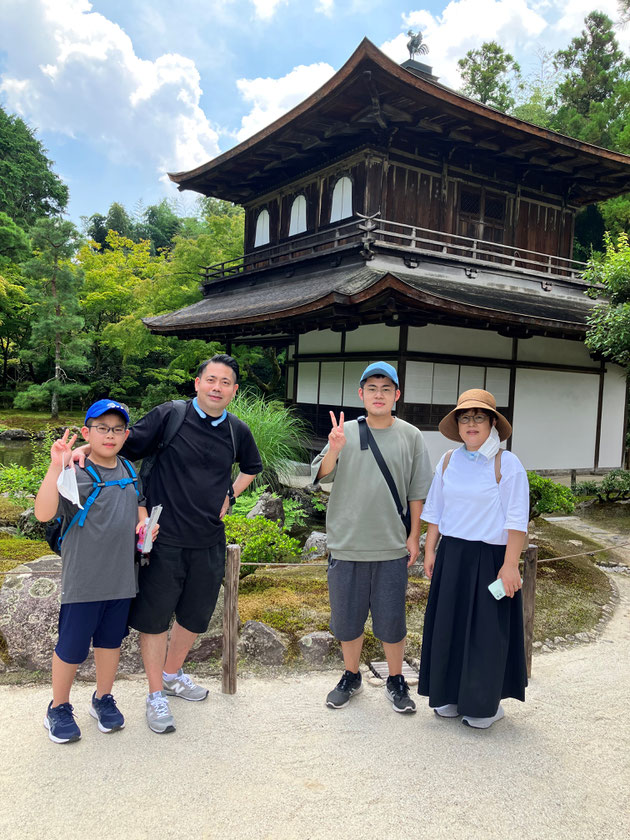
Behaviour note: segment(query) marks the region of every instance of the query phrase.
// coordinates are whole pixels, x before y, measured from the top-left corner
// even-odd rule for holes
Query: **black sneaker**
[[[412,713],[416,712],[416,707],[415,703],[409,696],[409,687],[401,673],[400,675],[389,676],[386,685],[386,692],[388,697],[392,702],[393,707],[396,712],[405,713]]]
[[[346,669],[341,679],[333,690],[328,695],[326,701],[327,706],[337,709],[345,707],[349,702],[351,697],[362,689],[362,677],[360,672],[354,673]]]

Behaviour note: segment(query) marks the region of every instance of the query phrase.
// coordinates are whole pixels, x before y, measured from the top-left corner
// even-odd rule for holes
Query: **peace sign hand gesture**
[[[71,453],[72,447],[76,441],[77,435],[75,434],[68,440],[70,432],[66,429],[62,438],[56,440],[51,447],[51,462],[53,466],[63,469],[70,461],[72,457]]]
[[[330,415],[332,424],[332,428],[328,438],[330,450],[338,455],[345,445],[346,443],[346,438],[344,432],[344,413],[340,412],[338,424],[334,412],[330,411]]]

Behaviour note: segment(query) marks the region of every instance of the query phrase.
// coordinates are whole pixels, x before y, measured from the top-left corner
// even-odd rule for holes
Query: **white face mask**
[[[493,424],[489,436],[479,449],[478,452],[489,459],[495,456],[499,450],[500,446],[500,439],[496,428]]]
[[[57,481],[57,488],[61,496],[65,498],[80,509],[84,509],[80,503],[80,499],[74,466],[70,465],[62,469]]]

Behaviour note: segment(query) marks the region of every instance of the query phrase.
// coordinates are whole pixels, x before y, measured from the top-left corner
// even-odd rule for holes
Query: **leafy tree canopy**
[[[513,57],[494,41],[483,43],[480,49],[470,50],[458,63],[464,84],[461,90],[464,94],[504,112],[510,111],[515,103],[513,88],[520,86],[520,67]]]
[[[35,133],[21,118],[7,113],[0,106],[0,211],[4,212],[21,227],[28,227],[44,216],[59,213],[66,207],[68,200],[68,188],[52,170],[52,165],[41,142],[36,138]]]
[[[630,369],[630,244],[628,235],[624,232],[619,234],[616,244],[607,232],[604,236],[605,246],[604,258],[598,255],[591,258],[585,276],[591,284],[590,294],[599,301],[589,318],[589,326],[586,340],[587,346],[618,363]]]

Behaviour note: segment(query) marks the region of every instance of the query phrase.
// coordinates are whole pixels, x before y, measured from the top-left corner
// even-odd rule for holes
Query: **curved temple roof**
[[[391,60],[365,38],[346,63],[327,83],[297,106],[263,130],[216,158],[190,171],[168,174],[181,190],[188,189],[238,203],[244,203],[364,143],[381,140],[384,145],[397,134],[419,144],[430,137],[431,144],[464,151],[474,149],[474,153],[521,167],[528,177],[565,179],[567,197],[573,204],[586,204],[626,192],[630,189],[630,156],[587,144],[507,115],[455,92],[428,76],[419,77]]]

